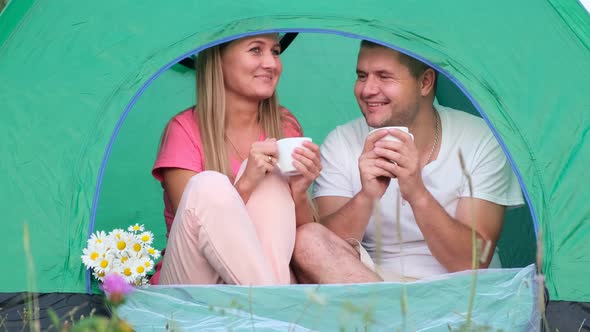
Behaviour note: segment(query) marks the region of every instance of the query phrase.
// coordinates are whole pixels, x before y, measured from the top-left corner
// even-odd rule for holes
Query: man
[[[481,267],[489,266],[501,230],[506,206],[523,204],[519,185],[503,152],[487,126],[479,117],[434,104],[436,75],[433,69],[415,59],[380,45],[363,40],[358,56],[357,75],[354,92],[363,117],[336,128],[326,139],[321,149],[323,169],[313,192],[322,224],[308,224],[298,229],[292,266],[301,283],[335,283],[414,280],[472,268],[472,228],[476,231],[481,254]],[[396,129],[371,130],[390,126],[405,126],[412,135]],[[382,140],[388,133],[398,141]]]

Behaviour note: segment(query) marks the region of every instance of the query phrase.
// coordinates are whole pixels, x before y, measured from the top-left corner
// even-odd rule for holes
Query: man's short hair
[[[420,61],[403,53],[396,51],[398,55],[398,60],[404,65],[408,68],[412,76],[417,79],[428,69],[432,69],[433,68]],[[379,47],[388,48],[388,47],[366,40],[362,40],[360,47],[372,48]]]

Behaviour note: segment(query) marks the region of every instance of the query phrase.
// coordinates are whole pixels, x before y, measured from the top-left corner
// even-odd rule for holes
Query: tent
[[[320,142],[331,128],[359,115],[352,93],[355,57],[359,38],[369,39],[397,49],[431,64],[442,75],[437,96],[440,103],[481,115],[493,131],[517,172],[528,206],[510,213],[501,239],[500,254],[506,266],[522,268],[533,261],[536,234],[541,244],[542,267],[552,310],[564,302],[571,316],[588,309],[590,290],[584,277],[590,272],[590,252],[588,244],[590,209],[584,171],[590,160],[590,106],[584,86],[590,86],[590,16],[581,3],[556,0],[482,3],[462,0],[453,2],[371,0],[347,3],[328,1],[271,2],[257,0],[241,3],[232,1],[159,3],[154,1],[85,3],[70,1],[12,0],[0,15],[0,134],[2,158],[0,165],[0,205],[5,215],[0,234],[4,250],[0,308],[14,308],[15,296],[27,291],[59,296],[92,294],[93,288],[79,258],[88,235],[96,230],[108,230],[138,222],[156,233],[157,246],[164,247],[161,190],[149,173],[164,123],[174,114],[194,103],[194,72],[176,63],[208,46],[242,36],[267,31],[300,33],[283,56],[285,68],[279,89],[280,99],[300,120],[307,135]],[[23,250],[23,239],[28,239],[30,250]]]

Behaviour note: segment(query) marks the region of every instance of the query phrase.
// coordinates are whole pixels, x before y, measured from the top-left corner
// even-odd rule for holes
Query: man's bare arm
[[[354,238],[360,241],[363,237],[376,201],[380,199],[384,194],[389,185],[392,174],[386,170],[377,166],[376,162],[378,158],[373,150],[374,143],[387,135],[387,131],[378,131],[371,134],[366,138],[361,156],[359,158],[358,162],[361,184],[361,190],[351,198],[345,197],[332,196],[320,197],[316,199],[321,222],[329,229],[344,239]]]
[[[359,193],[352,198],[335,196],[328,196],[316,198],[315,201],[317,205],[321,223],[343,239],[354,238],[360,241],[364,235],[368,222],[373,210],[374,204],[371,199],[360,193]]]
[[[505,207],[485,200],[474,198],[461,198],[458,204],[455,218],[450,217],[441,205],[435,199],[430,193],[426,197],[414,203],[412,207],[416,221],[422,232],[426,242],[434,257],[450,272],[472,269],[472,250],[473,246],[472,235],[472,229],[475,229],[476,235],[483,243],[482,248],[485,248],[487,242],[490,241],[488,254],[480,265],[483,269],[490,264],[494,249],[501,232],[504,216]]]

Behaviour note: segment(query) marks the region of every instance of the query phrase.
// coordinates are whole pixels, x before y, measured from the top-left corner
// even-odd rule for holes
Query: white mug
[[[413,141],[414,137],[413,134],[409,132],[409,131],[408,127],[400,126],[390,126],[388,127],[383,127],[374,129],[370,131],[369,135],[380,130],[384,130],[395,129],[402,131],[410,135]],[[382,140],[399,141],[398,139],[390,134],[389,134],[382,138]]]
[[[299,171],[294,167],[292,154],[295,148],[303,146],[303,142],[307,141],[312,143],[312,139],[307,137],[293,137],[289,138],[284,138],[277,141],[278,149],[278,158],[277,165],[282,174],[286,176],[290,176],[299,174]]]

